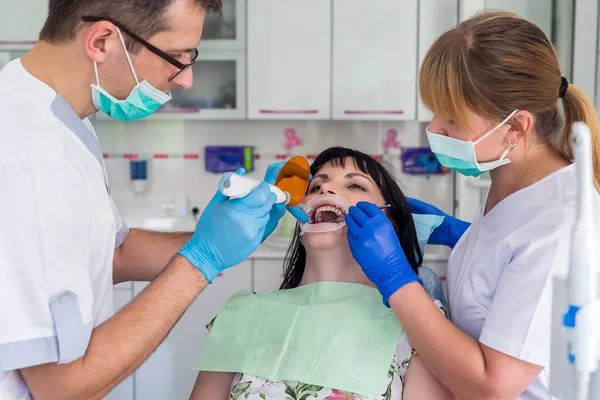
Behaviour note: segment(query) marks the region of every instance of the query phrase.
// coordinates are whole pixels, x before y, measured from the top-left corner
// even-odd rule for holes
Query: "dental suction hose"
[[[581,122],[573,123],[571,142],[575,160],[575,167],[578,186],[577,201],[577,212],[573,231],[568,282],[568,310],[564,317],[563,324],[566,329],[568,356],[569,362],[574,366],[576,373],[576,400],[588,400],[589,385],[592,373],[596,370],[600,356],[600,301],[597,290],[597,262],[594,238],[596,237],[594,224],[593,197],[596,193],[593,180],[591,132],[586,124]]]
[[[260,185],[261,181],[234,173],[232,173],[228,178],[221,183],[219,190],[223,195],[227,196],[231,199],[242,198],[248,195]],[[288,204],[290,200],[290,196],[288,192],[283,191],[277,187],[269,184],[269,190],[277,196],[276,203]]]

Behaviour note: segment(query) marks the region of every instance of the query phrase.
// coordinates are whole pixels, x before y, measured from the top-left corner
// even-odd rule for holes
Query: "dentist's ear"
[[[82,32],[84,49],[87,56],[93,61],[100,63],[104,62],[109,51],[114,46],[122,47],[117,31],[117,27],[110,22],[106,21],[98,21],[100,22],[86,23],[88,26],[87,30],[83,29]]]
[[[508,145],[518,145],[523,139],[531,137],[530,135],[535,131],[535,118],[531,112],[524,110],[520,110],[506,123],[509,128],[505,137],[505,143]]]

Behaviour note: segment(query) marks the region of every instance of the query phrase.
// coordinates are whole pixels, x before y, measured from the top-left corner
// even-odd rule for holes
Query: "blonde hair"
[[[484,12],[465,21],[440,36],[427,52],[420,69],[419,92],[425,106],[444,119],[452,119],[459,127],[469,127],[465,110],[469,109],[486,119],[499,122],[516,109],[530,111],[535,117],[535,132],[537,140],[548,145],[567,160],[574,160],[570,140],[572,122],[582,121],[588,124],[592,133],[594,180],[596,187],[600,191],[600,122],[593,105],[580,89],[570,83],[562,99],[564,110],[564,127],[561,133],[562,119],[557,105],[562,81],[559,63],[554,46],[538,26],[514,14],[505,12]],[[515,118],[507,122],[523,132],[523,127]]]

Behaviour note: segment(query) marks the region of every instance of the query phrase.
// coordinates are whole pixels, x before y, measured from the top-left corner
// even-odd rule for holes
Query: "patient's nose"
[[[332,194],[337,195],[337,192],[334,186],[330,183],[324,183],[323,185],[322,183],[320,190],[321,194]]]

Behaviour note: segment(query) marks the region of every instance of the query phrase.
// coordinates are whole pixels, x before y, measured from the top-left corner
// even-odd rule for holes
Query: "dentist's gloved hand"
[[[417,214],[425,214],[436,215],[444,217],[442,224],[435,229],[429,237],[428,244],[439,245],[445,245],[453,248],[461,237],[469,227],[470,223],[451,216],[445,213],[434,206],[416,199],[407,197],[412,213]]]
[[[383,212],[374,204],[366,202],[360,202],[355,206],[350,207],[349,212],[346,216],[346,223],[348,227],[348,241],[353,256],[368,277],[377,287],[383,297],[384,304],[389,307],[388,298],[403,286],[409,283],[417,281],[423,284],[408,262],[391,223]]]
[[[297,219],[301,222],[305,223],[308,222],[308,217],[305,212],[298,207],[287,207],[280,203],[274,205],[270,213],[269,220],[264,234],[263,241],[276,229],[279,221],[285,213],[286,209]],[[274,184],[278,174],[285,163],[285,161],[281,161],[270,165],[267,170],[264,179],[265,183]]]
[[[275,194],[271,193],[267,184],[263,183],[245,198],[231,200],[219,192],[216,193],[200,217],[194,234],[178,253],[184,257],[202,272],[206,279],[211,282],[224,270],[240,263],[252,254],[259,246],[262,241],[270,213],[276,200]],[[227,179],[228,173],[222,178]],[[243,170],[238,172],[244,174]]]

